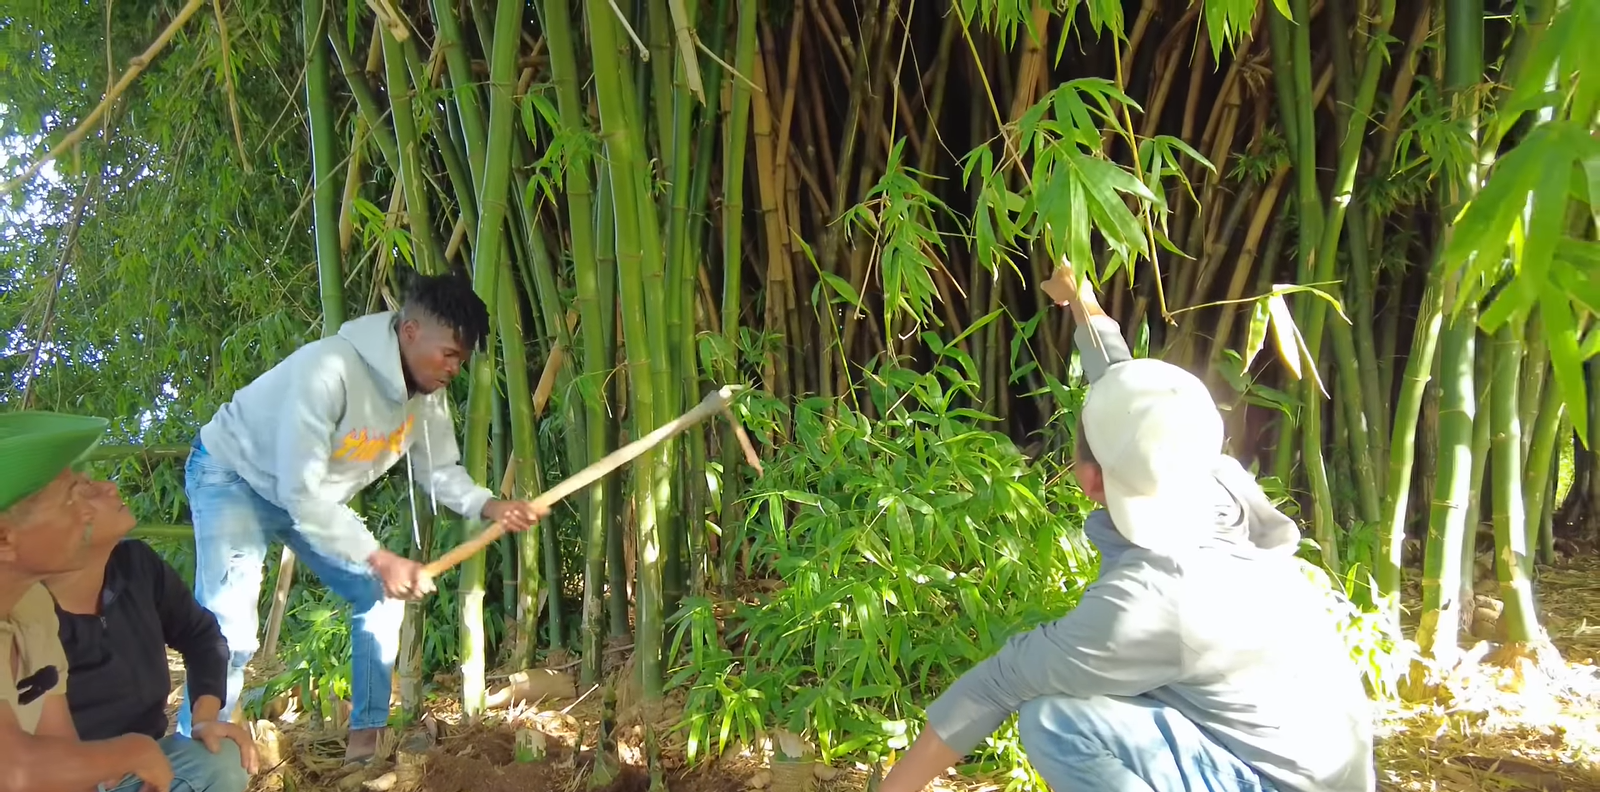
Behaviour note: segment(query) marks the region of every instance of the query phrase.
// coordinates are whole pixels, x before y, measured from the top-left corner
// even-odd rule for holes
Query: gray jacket
[[[1224,458],[1215,474],[1219,485],[1216,530],[1180,555],[1163,555],[1130,544],[1118,533],[1104,509],[1092,513],[1084,529],[1101,554],[1100,577],[1086,589],[1078,606],[1062,618],[1012,638],[1000,651],[965,674],[927,710],[929,725],[955,752],[967,754],[1028,700],[1046,695],[1148,697],[1176,709],[1285,792],[1371,792],[1375,787],[1371,705],[1326,603],[1328,597],[1293,556],[1300,537],[1297,526],[1269,503],[1251,475],[1230,458]],[[1092,329],[1100,345],[1091,343],[1087,328],[1079,327],[1077,340],[1086,374],[1092,383],[1111,365],[1131,357],[1114,321],[1097,316]]]

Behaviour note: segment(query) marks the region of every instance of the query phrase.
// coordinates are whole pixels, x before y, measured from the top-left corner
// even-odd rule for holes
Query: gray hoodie
[[[327,555],[362,564],[380,545],[347,501],[389,470],[403,455],[408,457],[413,477],[438,501],[464,517],[477,518],[493,492],[475,483],[462,466],[445,392],[410,395],[402,372],[395,312],[382,312],[347,321],[336,334],[307,344],[236,393],[199,432],[211,456],[234,470],[262,497],[286,511],[309,542]]]
[[[1214,532],[1180,554],[1162,554],[1129,544],[1116,530],[1104,509],[1090,514],[1084,529],[1101,554],[1100,577],[1086,589],[1079,604],[1063,618],[1013,637],[1000,652],[974,667],[928,708],[929,726],[958,754],[970,752],[1028,700],[1046,695],[1148,697],[1178,710],[1284,792],[1369,792],[1375,788],[1371,705],[1326,603],[1328,597],[1293,556],[1300,537],[1296,525],[1272,506],[1246,470],[1225,456],[1214,473],[1219,486]],[[1091,384],[1109,365],[1131,358],[1114,321],[1096,316],[1092,326],[1098,348],[1081,326],[1076,337]]]

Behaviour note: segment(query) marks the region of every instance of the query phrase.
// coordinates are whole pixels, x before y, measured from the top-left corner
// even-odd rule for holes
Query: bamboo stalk
[[[1299,276],[1303,281],[1310,281],[1317,270],[1313,242],[1322,236],[1322,200],[1316,179],[1316,153],[1313,118],[1315,103],[1307,98],[1312,96],[1309,32],[1310,16],[1307,0],[1291,0],[1292,13],[1298,22],[1292,32],[1280,13],[1274,17],[1273,49],[1287,48],[1293,78],[1290,84],[1292,93],[1280,98],[1284,117],[1294,116],[1297,144],[1292,150],[1298,190],[1298,214],[1301,244],[1297,245]],[[1301,425],[1303,432],[1301,454],[1309,482],[1314,535],[1323,552],[1323,563],[1334,569],[1339,569],[1337,537],[1332,510],[1332,502],[1323,455],[1324,438],[1321,394],[1314,377],[1306,377],[1301,383]],[[1321,367],[1320,325],[1305,321],[1307,313],[1302,311],[1301,323],[1308,328],[1303,334],[1311,357],[1310,365]],[[1307,309],[1310,316],[1317,316],[1321,307],[1320,300],[1311,299]]]
[[[637,428],[656,426],[654,373],[649,362],[654,351],[651,342],[651,318],[659,318],[659,291],[653,310],[646,298],[647,277],[659,270],[659,244],[654,245],[655,262],[645,261],[652,250],[646,239],[656,234],[653,206],[648,200],[647,177],[634,118],[628,106],[633,102],[622,80],[618,55],[622,50],[615,15],[606,0],[586,0],[595,70],[596,91],[599,98],[601,128],[610,169],[610,184],[613,201],[619,286],[628,362],[627,369]],[[635,620],[635,656],[645,697],[653,701],[661,692],[662,617],[659,518],[655,460],[649,451],[638,465],[645,474],[635,477],[636,533],[640,561]]]
[[[381,34],[386,74],[387,92],[390,99],[400,165],[399,174],[405,197],[405,210],[413,242],[412,250],[416,268],[424,274],[434,274],[442,271],[442,250],[437,246],[433,231],[421,162],[420,147],[412,104],[412,87],[401,46],[386,29]]]
[[[399,153],[391,125],[383,119],[384,114],[379,105],[366,78],[354,60],[338,31],[329,29],[328,37],[357,108],[381,153],[387,166],[397,174],[401,168]],[[381,42],[375,37],[374,46],[381,47]]]
[[[484,158],[483,147],[488,143],[478,94],[463,36],[452,0],[431,0],[436,30],[436,50],[442,53],[450,77],[451,91],[462,133],[467,159],[473,181],[473,193],[477,192],[483,178]]]
[[[1337,169],[1327,216],[1317,226],[1322,232],[1315,269],[1316,282],[1331,281],[1336,270],[1338,248],[1347,208],[1353,197],[1354,180],[1382,66],[1387,54],[1387,40],[1395,9],[1395,0],[1379,0],[1375,28],[1340,145]],[[1353,384],[1343,392],[1362,519],[1372,523],[1378,519],[1380,505],[1368,440],[1369,429],[1362,396],[1362,381],[1376,372],[1362,373],[1358,364],[1353,334],[1349,324],[1336,323],[1333,329],[1335,356],[1340,378]],[[1327,308],[1325,302],[1314,300],[1309,310],[1309,321],[1304,333],[1308,347],[1315,351],[1319,350]],[[1340,62],[1342,34],[1335,33],[1335,74],[1348,74],[1348,65]]]
[[[600,263],[594,237],[596,225],[590,163],[585,152],[578,151],[567,172],[567,203],[578,305],[582,323],[582,376],[580,390],[589,429],[586,434],[588,462],[596,461],[609,451],[608,434],[599,428],[608,425],[603,387],[612,363],[602,303],[615,301],[613,295],[600,291]],[[607,530],[614,505],[607,487],[595,487],[586,492],[584,519],[584,602],[582,610],[583,661],[579,676],[586,685],[598,681],[604,637],[604,616],[602,596],[605,587]],[[545,4],[541,6],[563,131],[573,135],[585,129],[571,23],[565,5]]]
[[[302,34],[307,53],[307,105],[313,164],[313,206],[320,293],[323,316],[323,336],[333,336],[344,322],[345,308],[342,286],[343,265],[339,253],[337,220],[333,210],[335,198],[333,176],[334,156],[332,150],[333,120],[329,96],[327,52],[319,45],[322,39],[321,26],[326,20],[325,0],[302,0]],[[261,647],[266,658],[275,656],[295,570],[293,551],[286,545],[281,552],[277,580],[268,617],[266,635]]]
[[[509,282],[508,262],[504,246],[504,221],[509,184],[513,103],[511,86],[514,79],[522,5],[521,0],[499,0],[496,13],[496,34],[491,55],[490,124],[487,141],[480,145],[469,131],[465,140],[470,163],[483,161],[476,179],[477,203],[481,213],[474,244],[473,282],[476,291],[500,323],[498,291],[502,278]],[[461,575],[461,665],[464,713],[473,718],[482,712],[485,702],[484,664],[486,656],[482,606],[485,560],[477,555],[464,564]],[[464,465],[477,481],[487,481],[488,429],[493,416],[491,398],[495,390],[495,329],[493,324],[487,353],[473,356],[471,363]],[[520,401],[528,404],[525,359],[522,364]],[[466,84],[454,82],[458,97],[473,94]],[[472,520],[479,515],[462,515]],[[508,359],[507,366],[518,363]]]
[[[1390,465],[1381,540],[1388,552],[1381,557],[1377,578],[1381,593],[1388,597],[1399,591],[1405,534],[1406,505],[1412,479],[1416,432],[1426,378],[1433,365],[1446,295],[1454,297],[1456,281],[1447,282],[1442,257],[1436,257],[1429,269],[1413,335],[1412,347],[1392,428]],[[1462,0],[1452,0],[1446,10],[1448,44],[1446,48],[1447,89],[1462,90],[1475,83],[1482,66],[1482,46],[1474,48],[1470,42],[1481,41],[1482,8],[1474,9]],[[1446,183],[1442,202],[1448,215],[1468,197],[1472,182],[1469,175],[1467,184]],[[1498,389],[1493,393],[1494,409],[1498,411],[1502,402]],[[1507,364],[1496,350],[1496,371]],[[1446,226],[1446,241],[1454,227]],[[1390,614],[1398,616],[1397,601]],[[1496,494],[1496,509],[1501,508]],[[1496,469],[1500,467],[1498,451]]]
[[[604,423],[607,448],[617,446],[622,437],[620,420],[633,413],[627,406],[628,369],[619,363],[621,322],[617,314],[617,285],[618,273],[613,200],[611,194],[610,165],[602,158],[596,160],[597,171],[595,211],[596,230],[597,291],[605,297],[599,301],[607,363],[615,373],[605,379],[602,394],[609,402],[617,404],[616,419]],[[630,505],[623,495],[622,482],[614,477],[605,483],[606,498],[613,506],[606,527],[606,564],[607,588],[610,594],[607,604],[610,637],[617,639],[632,638],[628,607],[631,571],[626,564],[624,541],[626,536],[625,521]]]
[[[724,193],[723,251],[724,259],[722,317],[721,321],[724,334],[737,350],[739,332],[742,295],[741,291],[744,172],[750,105],[750,90],[740,81],[732,80],[728,126],[729,134],[724,143],[725,148],[723,185]],[[755,56],[757,4],[751,0],[740,0],[738,11],[738,30],[734,68],[741,73],[752,73]]]
[[[670,58],[669,10],[665,0],[650,0],[648,19],[653,42],[660,42],[663,56],[651,64],[655,81],[654,104],[659,111],[659,157],[665,162],[668,199],[666,245],[660,277],[660,321],[663,327],[660,359],[651,354],[657,381],[662,384],[658,407],[662,414],[674,414],[687,398],[683,380],[674,375],[683,367],[681,338],[685,335],[684,303],[679,292],[684,282],[680,270],[689,268],[687,236],[688,198],[691,182],[688,175],[695,97],[681,60]],[[658,506],[664,531],[663,609],[671,609],[684,596],[688,526],[669,499]],[[681,479],[683,447],[674,440],[665,445],[657,456],[658,476],[666,478],[669,493],[681,491],[670,483]],[[675,26],[681,21],[673,17],[670,21]]]
[[[1476,362],[1474,366],[1477,406],[1473,424],[1472,458],[1465,534],[1460,561],[1461,568],[1459,601],[1463,604],[1461,619],[1462,629],[1470,630],[1475,613],[1473,609],[1478,537],[1482,527],[1481,510],[1483,498],[1483,481],[1489,457],[1491,438],[1491,420],[1492,377],[1494,366],[1492,340],[1480,331],[1475,331]]]
[[[767,262],[765,287],[765,314],[763,326],[766,332],[782,335],[786,321],[784,312],[785,300],[791,289],[786,267],[788,252],[786,229],[779,203],[781,184],[776,154],[774,150],[772,109],[768,100],[775,88],[770,84],[764,58],[758,56],[753,66],[754,80],[760,91],[753,98],[753,135],[756,154],[759,209],[766,235],[765,248]],[[769,391],[781,399],[788,394],[787,356],[769,347],[763,364],[762,379]]]
[[[1473,567],[1462,567],[1463,543],[1467,536],[1471,478],[1474,461],[1471,456],[1476,409],[1476,388],[1473,378],[1475,361],[1476,311],[1455,315],[1444,332],[1441,364],[1441,397],[1439,427],[1438,478],[1431,511],[1422,586],[1424,611],[1417,632],[1420,650],[1446,668],[1452,667],[1456,658],[1462,603],[1458,598],[1462,575],[1471,576]]]
[[[1518,403],[1522,357],[1522,347],[1513,324],[1508,321],[1494,334],[1495,382],[1493,387],[1492,426],[1494,525],[1497,573],[1504,610],[1499,624],[1504,641],[1513,646],[1526,646],[1535,640],[1537,624],[1528,569],[1532,566],[1524,521],[1526,515],[1522,490],[1523,462],[1521,452],[1521,430]]]
[[[527,348],[524,339],[521,305],[510,268],[501,265],[497,315],[505,367],[506,391],[510,415],[512,456],[508,471],[514,478],[513,498],[521,500],[534,496],[542,490],[534,400],[529,388]],[[540,541],[532,532],[525,532],[517,537],[519,575],[516,596],[516,646],[513,652],[512,667],[522,668],[534,661],[539,610],[537,604],[545,582],[540,570]],[[558,589],[548,591],[548,601],[555,604],[560,596]],[[559,630],[559,618],[552,620]]]
[[[742,255],[744,172],[749,132],[750,92],[742,81],[730,80],[730,101],[727,127],[728,135],[724,143],[723,212],[723,269],[722,333],[735,358],[728,363],[730,370],[719,375],[726,380],[737,377],[741,333],[743,260]],[[739,549],[743,546],[737,502],[742,483],[731,444],[723,442],[722,523],[724,533],[721,580],[725,586],[732,584]],[[758,4],[752,0],[739,0],[734,68],[741,73],[753,73],[755,64]]]
[[[480,553],[463,562],[458,583],[460,672],[462,677],[461,707],[465,716],[475,720],[485,709],[486,638],[484,626],[485,560]],[[496,380],[495,354],[498,330],[492,322],[485,353],[474,355],[470,364],[468,410],[463,448],[463,466],[474,481],[489,482],[489,441],[492,401]],[[489,306],[496,289],[481,282],[499,275],[492,265],[481,265],[474,278],[474,287]],[[461,515],[470,521],[481,515]]]
[[[1532,425],[1526,468],[1523,474],[1522,489],[1526,507],[1524,524],[1528,532],[1528,547],[1536,547],[1542,544],[1541,536],[1545,522],[1554,509],[1553,498],[1549,491],[1551,482],[1554,478],[1555,452],[1558,431],[1564,422],[1566,405],[1559,388],[1552,383],[1544,388],[1542,398]]]

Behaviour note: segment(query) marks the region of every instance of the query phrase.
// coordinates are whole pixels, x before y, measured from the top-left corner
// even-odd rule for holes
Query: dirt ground
[[[1539,595],[1545,626],[1560,657],[1543,656],[1507,669],[1485,661],[1488,644],[1476,645],[1426,704],[1396,705],[1383,714],[1376,753],[1381,791],[1483,790],[1600,791],[1600,615],[1600,560],[1584,559],[1541,570]],[[480,723],[465,723],[453,701],[438,700],[404,746],[384,745],[388,761],[354,773],[341,770],[342,730],[335,724],[314,724],[290,712],[264,732],[276,731],[278,765],[254,778],[252,792],[581,792],[645,792],[650,786],[636,724],[624,711],[617,741],[621,763],[608,783],[595,784],[594,744],[600,717],[599,692],[581,698],[491,711]],[[786,775],[775,782],[763,759],[745,752],[686,772],[669,747],[664,756],[666,786],[672,792],[801,792]],[[817,769],[808,792],[856,792],[868,786],[865,766]],[[935,784],[948,792],[995,792],[1006,787],[1007,779],[949,777]],[[541,761],[517,762],[515,748],[518,732],[543,735],[546,753]],[[181,665],[174,656],[174,683],[181,683]]]

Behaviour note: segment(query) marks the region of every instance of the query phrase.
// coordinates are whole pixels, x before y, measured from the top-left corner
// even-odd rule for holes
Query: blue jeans
[[[239,747],[231,740],[222,740],[219,752],[213,755],[201,742],[174,734],[160,740],[159,744],[170,763],[174,776],[169,792],[245,792],[249,782],[249,776],[243,768]],[[99,789],[105,792],[139,792],[144,784],[137,776],[128,775],[113,786],[100,785]]]
[[[386,597],[380,580],[365,563],[333,558],[315,551],[298,530],[289,514],[262,497],[234,471],[211,456],[197,438],[185,467],[185,487],[193,518],[196,562],[195,585],[197,601],[216,616],[231,653],[227,682],[227,697],[219,718],[229,720],[242,692],[245,668],[259,646],[259,603],[265,557],[271,541],[283,542],[334,593],[352,606],[351,729],[383,728],[389,717],[393,666],[397,656],[404,602]],[[186,687],[177,729],[180,734],[190,734],[190,694]]]
[[[1019,734],[1031,766],[1056,792],[1276,792],[1271,783],[1178,711],[1149,698],[1046,696],[1026,702],[1019,714]]]

